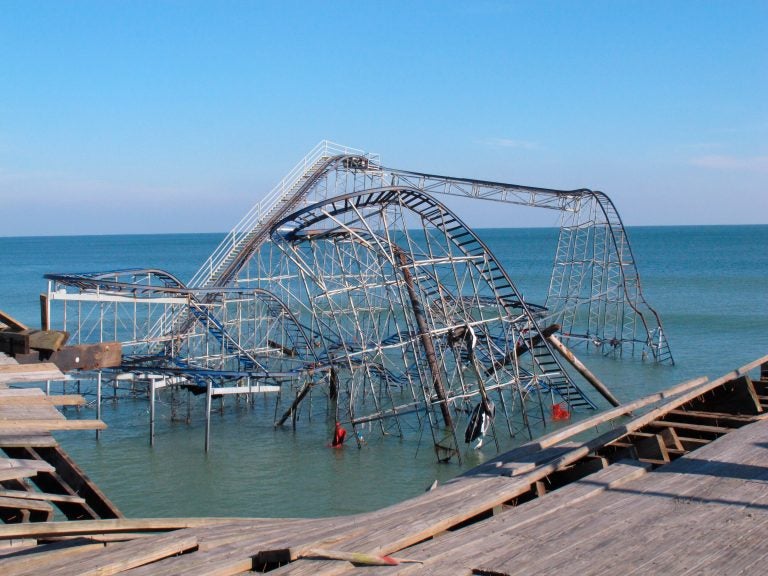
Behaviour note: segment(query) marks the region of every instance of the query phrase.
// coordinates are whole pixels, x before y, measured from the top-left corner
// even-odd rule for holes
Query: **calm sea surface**
[[[467,454],[463,465],[436,465],[428,437],[403,439],[370,437],[365,448],[326,449],[328,423],[323,418],[299,422],[297,430],[273,428],[274,404],[262,398],[252,407],[231,404],[213,416],[211,452],[203,452],[204,422],[198,411],[189,424],[169,421],[167,406],[161,408],[154,449],[148,445],[148,406],[145,400],[105,401],[102,418],[110,425],[98,442],[92,432],[61,433],[56,437],[126,515],[133,516],[316,516],[358,512],[377,508],[420,493],[436,479],[445,480],[491,456],[492,451]],[[675,367],[653,365],[636,359],[613,360],[582,352],[582,358],[622,401],[632,399],[699,375],[717,376],[768,353],[768,226],[630,227],[629,233],[647,301],[660,313],[677,363]],[[0,238],[0,308],[32,326],[39,326],[38,294],[46,290],[43,273],[100,271],[136,267],[162,268],[188,280],[223,236],[214,234]],[[557,229],[489,229],[478,231],[504,265],[528,301],[544,303],[558,233]],[[93,418],[96,412],[91,403],[79,416]]]

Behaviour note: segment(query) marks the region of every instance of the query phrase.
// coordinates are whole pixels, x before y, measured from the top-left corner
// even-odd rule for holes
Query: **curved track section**
[[[438,408],[452,433],[465,424],[473,403],[491,396],[504,408],[501,420],[513,434],[523,430],[532,418],[542,419],[547,402],[564,400],[572,406],[593,406],[567,374],[542,337],[537,320],[487,246],[453,212],[432,197],[413,188],[385,187],[333,197],[306,207],[274,223],[271,239],[295,265],[312,307],[341,349],[327,351],[328,361],[343,373],[347,387],[343,390],[351,422],[361,424],[376,421],[389,433],[407,428],[409,420],[402,414],[427,407],[427,415]],[[457,450],[456,436],[441,439],[438,422],[430,422],[436,446],[449,452]],[[470,328],[476,341],[471,348],[465,336]],[[378,389],[384,391],[373,395],[365,391]]]
[[[325,144],[306,157],[281,185],[251,212],[259,216],[248,217],[232,231],[198,274],[193,285],[222,286],[244,281],[267,288],[270,277],[281,276],[280,257],[268,254],[270,247],[265,246],[269,229],[292,210],[329,197],[375,189],[388,185],[417,189],[432,195],[461,196],[555,210],[562,214],[562,224],[546,302],[550,312],[547,321],[562,325],[564,337],[572,344],[582,343],[605,354],[618,355],[639,350],[642,355],[660,363],[675,364],[659,314],[652,308],[643,295],[640,278],[625,228],[610,198],[602,192],[587,189],[559,190],[464,178],[460,178],[382,167],[368,154]]]
[[[655,362],[675,364],[658,312],[652,308],[643,295],[638,271],[627,234],[617,210],[608,196],[602,192],[585,189],[566,191],[428,174],[387,168],[393,183],[401,183],[432,194],[468,197],[560,211],[563,215],[559,240],[547,299],[551,321],[561,324],[567,337],[575,341],[582,341],[607,353],[621,354],[626,348],[633,352],[638,344],[644,357],[649,355]]]
[[[57,282],[63,285],[75,286],[84,291],[132,292],[136,293],[162,291],[169,293],[181,293],[189,291],[183,282],[169,272],[158,269],[147,269],[133,268],[105,272],[87,273],[45,274],[44,278]]]

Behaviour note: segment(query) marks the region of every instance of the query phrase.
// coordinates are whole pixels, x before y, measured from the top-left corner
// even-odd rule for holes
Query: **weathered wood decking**
[[[765,464],[768,445],[768,423],[761,421],[726,436],[670,464],[644,474],[637,461],[617,463],[539,499],[520,506],[514,513],[504,514],[401,552],[409,558],[424,561],[421,565],[369,570],[369,574],[469,574],[473,573],[516,574],[558,574],[569,575],[619,573],[626,574],[732,574],[761,572],[757,568],[768,553],[761,536],[768,523],[768,468]]]
[[[750,380],[748,372],[768,362],[767,356],[712,382],[699,380],[610,411],[520,447],[421,496],[375,512],[346,517],[318,519],[243,519],[117,520],[32,523],[0,526],[0,541],[22,540],[29,549],[0,557],[0,572],[5,575],[30,574],[238,574],[253,570],[312,576],[346,574],[549,574],[658,573],[689,574],[759,573],[768,553],[762,538],[768,521],[768,422],[762,406],[768,401],[768,377]],[[347,561],[326,559],[344,553],[388,554],[411,561],[395,566],[356,566]],[[654,402],[658,404],[616,428],[605,428],[610,419]],[[591,438],[575,439],[598,424],[606,429]]]
[[[50,431],[59,430],[104,429],[105,425],[100,420],[67,420],[55,406],[84,404],[84,399],[78,395],[47,396],[38,388],[9,388],[8,383],[63,379],[64,375],[55,365],[47,363],[20,365],[7,356],[0,354],[0,452],[7,457],[0,457],[0,520],[7,523],[48,521],[53,519],[57,508],[67,519],[120,518],[120,513],[99,489],[86,476],[58,445]]]

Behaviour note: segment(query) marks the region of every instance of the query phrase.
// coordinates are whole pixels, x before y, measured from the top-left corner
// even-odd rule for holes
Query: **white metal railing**
[[[189,288],[197,288],[205,286],[219,269],[230,254],[237,249],[240,243],[286,195],[294,191],[296,186],[307,173],[322,159],[341,154],[354,154],[365,155],[366,152],[323,140],[317,145],[300,161],[293,168],[278,184],[250,209],[225,237],[188,283]]]
[[[257,203],[249,211],[230,231],[186,285],[191,288],[204,287],[221,267],[223,263],[238,247],[240,243],[286,195],[292,192],[305,174],[316,165],[320,159],[345,154],[351,154],[378,158],[378,155],[371,155],[361,150],[337,144],[324,139],[314,147],[303,159],[299,161],[283,179]],[[178,311],[169,312],[168,317],[159,319],[149,331],[149,339],[157,338],[184,315]]]

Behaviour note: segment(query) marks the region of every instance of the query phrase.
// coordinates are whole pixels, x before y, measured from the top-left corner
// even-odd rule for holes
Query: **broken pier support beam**
[[[453,430],[453,421],[447,401],[447,396],[441,374],[440,367],[438,363],[434,346],[426,320],[424,312],[415,289],[413,277],[408,267],[407,257],[399,247],[396,251],[418,329],[419,336],[426,358],[430,373],[432,378],[433,386],[446,427]]]
[[[122,344],[118,342],[105,342],[101,343],[64,346],[60,350],[47,354],[42,359],[40,353],[34,352],[27,354],[16,354],[15,359],[20,364],[34,364],[43,360],[56,365],[61,371],[66,372],[74,370],[94,370],[111,367],[116,367],[120,365],[122,360]]]
[[[621,403],[599,379],[553,334],[549,334],[546,338],[558,352],[613,406],[618,407]]]
[[[283,414],[279,420],[275,424],[275,426],[282,426],[289,417],[292,417],[293,425],[295,429],[296,419],[295,415],[299,404],[311,389],[313,384],[311,379],[308,379],[303,385],[297,393],[296,396],[291,405]]]

